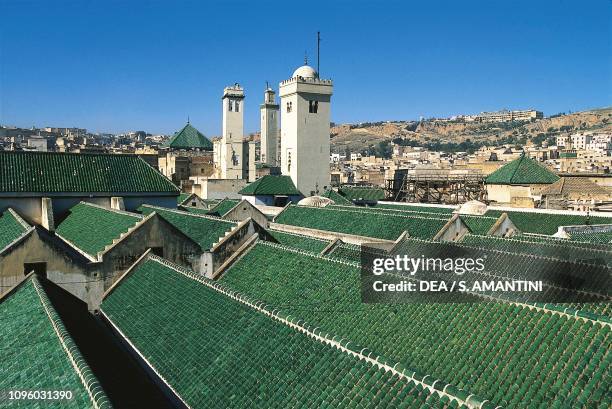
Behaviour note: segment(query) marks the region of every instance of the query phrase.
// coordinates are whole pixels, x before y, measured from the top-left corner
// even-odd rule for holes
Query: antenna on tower
[[[304,60],[304,65],[308,65],[308,61],[307,52],[305,49]]]
[[[266,82],[266,90],[270,89],[269,88],[269,84],[267,80]]]
[[[320,35],[320,31],[317,31],[317,72],[320,78],[320,40],[321,42]]]

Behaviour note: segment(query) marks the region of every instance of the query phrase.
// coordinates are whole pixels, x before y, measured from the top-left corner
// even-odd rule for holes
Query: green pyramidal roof
[[[523,155],[521,157],[505,165],[489,175],[485,181],[489,184],[549,184],[558,181],[559,177],[542,165],[527,156]]]
[[[163,146],[164,148],[183,149],[193,149],[212,150],[213,146],[211,141],[188,122],[182,129],[174,134]]]
[[[31,275],[0,299],[0,361],[0,391],[16,390],[39,391],[68,391],[72,393],[71,399],[65,399],[46,402],[42,400],[17,401],[13,406],[8,400],[8,394],[3,397],[3,407],[25,407],[34,408],[51,407],[74,408],[111,408],[110,404],[97,380],[83,358],[75,343],[66,330],[61,319],[51,303],[39,279],[35,275]]]
[[[239,193],[243,195],[302,195],[295,186],[290,176],[282,175],[266,175],[243,188]]]

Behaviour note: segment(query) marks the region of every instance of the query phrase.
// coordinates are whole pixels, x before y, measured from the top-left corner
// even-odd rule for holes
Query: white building
[[[261,117],[261,152],[260,161],[271,166],[279,166],[280,162],[280,142],[278,126],[279,116],[279,106],[275,101],[275,93],[269,86],[264,93],[264,103],[260,105]]]
[[[225,87],[222,99],[223,113],[222,136],[220,146],[220,153],[219,157],[221,169],[220,175],[221,179],[246,179],[248,176],[248,162],[246,157],[248,154],[248,145],[243,142],[244,128],[243,122],[244,102],[244,89],[237,83],[232,86]]]
[[[305,65],[296,69],[291,78],[280,83],[279,90],[281,101],[281,168],[282,174],[290,176],[298,190],[306,196],[321,194],[330,184],[330,172],[329,168],[330,150],[330,102],[333,91],[333,85],[331,80],[320,79],[318,74],[311,66]]]

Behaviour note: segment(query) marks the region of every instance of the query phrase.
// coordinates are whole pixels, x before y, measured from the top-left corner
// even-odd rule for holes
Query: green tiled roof
[[[346,198],[351,201],[359,200],[376,201],[385,199],[385,193],[383,189],[379,187],[343,187],[339,189],[339,193]]]
[[[175,133],[173,137],[172,137],[162,145],[162,147],[176,149],[192,149],[211,150],[213,149],[213,145],[211,141],[188,122],[181,130]]]
[[[2,407],[22,407],[35,408],[56,407],[80,409],[85,408],[110,408],[111,406],[98,382],[85,362],[74,342],[69,335],[36,276],[32,275],[0,301],[0,388],[3,392]],[[9,404],[7,392],[11,390],[42,391],[72,391],[72,399],[65,399],[51,402],[43,400],[26,400]]]
[[[607,232],[594,232],[572,233],[570,235],[570,239],[573,241],[578,241],[596,243],[608,244],[612,244],[612,230]],[[612,219],[610,221],[612,224]]]
[[[243,195],[302,195],[295,186],[290,176],[282,175],[266,175],[261,178],[245,186],[239,193]]]
[[[190,213],[202,215],[206,215],[208,214],[210,210],[202,208],[198,208],[189,206],[179,206],[178,210],[185,211]]]
[[[122,154],[88,154],[0,151],[0,192],[29,193],[120,193],[124,196],[136,193],[159,193],[178,194],[178,188],[156,170],[136,155]]]
[[[523,154],[521,157],[503,166],[492,173],[484,181],[489,184],[550,184],[555,182],[560,179],[556,174],[537,162]]]
[[[6,211],[0,214],[0,252],[2,250],[25,233],[30,228],[17,214],[17,216],[8,209]]]
[[[155,212],[200,246],[203,251],[209,250],[228,232],[237,225],[237,223],[224,220],[217,218],[180,211],[146,205],[142,205],[138,210],[147,215],[153,212]]]
[[[303,407],[324,408],[356,407],[369,408],[392,407],[414,408],[443,406],[439,395],[417,386],[405,376],[399,376],[312,337],[274,317],[266,307],[235,294],[230,298],[222,286],[153,257],[140,264],[118,284],[102,302],[101,311],[122,333],[163,379],[190,408],[240,408],[244,407],[281,409]]]
[[[361,263],[361,246],[353,244],[345,243],[341,243],[334,247],[327,255],[327,256],[344,260],[352,262]]]
[[[70,209],[69,214],[59,225],[56,230],[57,234],[71,243],[81,250],[94,258],[116,239],[120,238],[121,234],[125,233],[137,224],[143,218],[139,215],[108,209],[87,203],[81,202]]]
[[[495,217],[480,216],[474,215],[461,215],[460,217],[462,221],[466,224],[469,229],[473,234],[477,234],[486,235],[496,222],[499,219]]]
[[[332,189],[328,189],[330,190],[325,191],[322,196],[330,199],[334,201],[335,204],[342,205],[353,205],[353,203]]]
[[[186,201],[192,194],[188,193],[180,193],[178,197],[177,198],[177,205],[179,205]]]
[[[307,236],[273,230],[267,230],[280,244],[287,246],[312,252],[318,254],[326,248],[330,243],[329,241]]]
[[[250,249],[225,272],[220,282],[238,292],[260,300],[268,305],[320,329],[348,340],[392,362],[397,362],[431,379],[439,379],[490,401],[491,405],[512,408],[541,407],[610,407],[609,384],[605,381],[609,371],[610,328],[602,324],[504,302],[483,303],[416,303],[364,304],[361,297],[361,273],[359,267],[308,255],[260,242]],[[580,388],[575,388],[577,378],[584,382]],[[508,266],[508,272],[512,273],[515,266]],[[415,248],[412,254],[424,254]]]
[[[224,199],[206,213],[215,216],[215,215],[221,217],[234,208],[238,204],[240,203],[240,200],[232,199]]]
[[[396,204],[386,203],[382,203],[378,202],[377,204],[371,207],[372,208],[378,209],[382,208],[385,209],[402,210],[424,212],[433,213],[448,214],[452,214],[455,209],[451,208],[434,206],[422,206],[412,205],[408,203],[400,203]]]
[[[517,211],[495,210],[490,208],[484,215],[498,218],[502,213],[507,213],[510,219],[521,232],[542,234],[549,235],[555,234],[558,230],[558,226],[582,225],[591,224],[611,224],[612,218],[597,216],[593,216],[570,214],[544,213]]]
[[[330,206],[323,208],[290,205],[274,219],[276,223],[298,226],[329,231],[391,240],[397,239],[404,231],[408,231],[409,235],[424,238],[433,238],[447,222],[448,218],[442,217],[423,217],[418,215],[390,214],[360,210],[347,207],[340,209],[334,206]]]
[[[475,246],[488,249],[494,249],[513,253],[528,254],[550,257],[557,259],[586,262],[592,264],[607,264],[612,268],[612,247],[607,251],[599,249],[576,246],[574,241],[568,240],[563,240],[534,242],[522,239],[521,235],[509,238],[490,236],[467,234],[461,239],[461,243],[471,246]]]

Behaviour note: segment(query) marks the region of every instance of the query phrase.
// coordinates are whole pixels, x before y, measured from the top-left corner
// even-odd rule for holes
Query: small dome
[[[486,204],[476,200],[471,200],[461,205],[459,212],[460,214],[475,215],[484,215],[488,209]]]
[[[331,204],[335,204],[333,203],[335,202],[328,198],[320,196],[313,196],[302,199],[298,202],[298,206],[326,207]]]
[[[316,78],[319,76],[318,75],[315,69],[307,65],[303,65],[294,71],[292,78],[298,77],[307,78]]]

